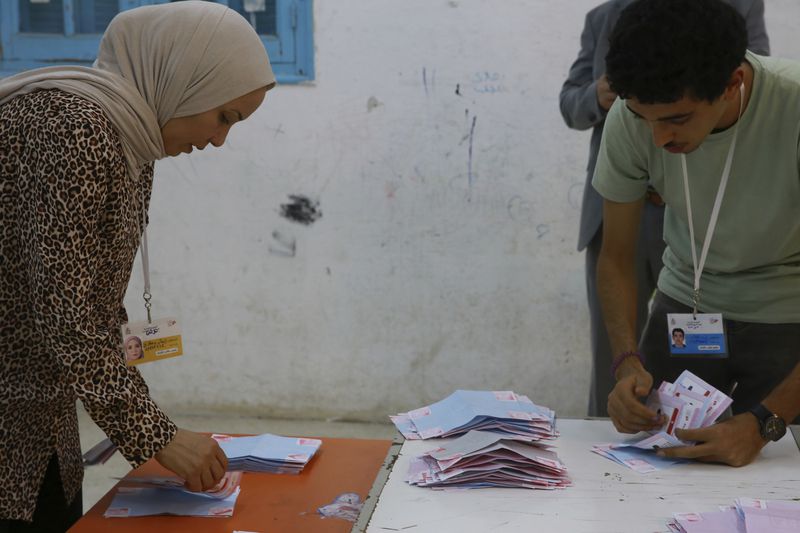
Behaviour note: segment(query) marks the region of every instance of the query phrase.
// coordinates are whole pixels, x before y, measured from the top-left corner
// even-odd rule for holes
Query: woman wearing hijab
[[[251,116],[275,82],[266,52],[257,34],[237,12],[210,2],[189,1],[139,8],[121,13],[108,25],[94,67],[52,67],[26,72],[0,81],[0,533],[16,531],[64,531],[82,515],[81,487],[83,471],[75,403],[76,397],[134,467],[152,457],[185,479],[190,490],[210,489],[223,475],[228,462],[218,445],[210,437],[177,428],[149,397],[147,386],[135,367],[126,366],[119,326],[128,320],[122,302],[142,233],[152,185],[153,161],[213,145],[221,147],[231,126]]]

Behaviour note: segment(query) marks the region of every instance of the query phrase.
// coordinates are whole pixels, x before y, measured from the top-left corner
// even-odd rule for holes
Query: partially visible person
[[[136,336],[130,336],[125,340],[126,362],[132,362],[138,360],[144,357],[142,342],[140,338]]]
[[[766,443],[783,437],[788,423],[800,414],[798,379],[800,372],[800,228],[797,215],[800,198],[800,107],[785,102],[800,102],[800,62],[764,57],[748,52],[746,23],[739,13],[721,0],[637,0],[622,12],[612,35],[606,62],[611,89],[619,94],[607,117],[593,184],[604,199],[604,234],[597,275],[603,312],[615,357],[611,367],[617,381],[607,404],[614,426],[625,434],[660,427],[663,418],[640,402],[657,382],[674,380],[687,369],[724,393],[734,389],[731,419],[702,430],[677,432],[678,437],[697,441],[697,447],[679,447],[664,454],[741,465],[751,462]],[[666,201],[664,235],[667,246],[651,311],[641,340],[637,337],[635,247],[648,179]],[[668,334],[673,320],[695,325],[720,340],[701,354],[672,356]]]
[[[596,277],[598,259],[602,245],[602,198],[591,185],[606,114],[617,97],[607,81],[605,60],[610,34],[620,14],[634,0],[611,0],[602,3],[587,13],[581,37],[581,49],[560,92],[560,111],[568,127],[579,130],[593,129],[590,145],[581,212],[578,241],[578,251],[586,249],[585,262],[586,289],[590,315],[590,338],[592,365],[588,412],[589,416],[607,416],[607,400],[615,382],[608,370],[611,366],[613,357],[602,316]],[[641,335],[648,313],[648,304],[655,289],[659,273],[662,267],[664,203],[657,191],[650,187],[647,192],[636,249],[637,301],[636,307],[637,325],[637,338]],[[747,24],[748,48],[756,54],[769,55],[769,41],[765,26],[763,0],[729,0],[730,4],[745,18]]]
[[[153,161],[223,143],[231,127],[254,113],[275,81],[262,41],[246,20],[234,11],[213,2],[189,1],[134,9],[114,17],[102,39],[97,60],[92,68],[59,66],[29,71],[0,81],[0,308],[0,532],[63,532],[82,515],[81,487],[83,472],[75,402],[77,398],[133,467],[153,457],[185,480],[187,488],[196,491],[213,487],[224,474],[228,459],[211,437],[176,427],[151,398],[138,369],[126,365],[120,326],[128,319],[122,304],[147,212],[153,180]]]

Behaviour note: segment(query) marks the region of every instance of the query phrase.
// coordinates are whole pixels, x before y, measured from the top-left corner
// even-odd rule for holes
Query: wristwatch
[[[748,411],[753,414],[758,421],[760,428],[760,433],[763,439],[770,441],[777,441],[785,435],[786,431],[786,422],[777,415],[772,412],[761,403]]]

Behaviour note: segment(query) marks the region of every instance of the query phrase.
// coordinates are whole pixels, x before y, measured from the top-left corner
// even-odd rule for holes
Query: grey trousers
[[[597,264],[602,244],[602,231],[598,231],[594,238],[586,248],[586,279],[587,295],[590,314],[590,336],[592,356],[592,365],[588,415],[607,417],[607,398],[616,382],[609,372],[613,359],[616,354],[612,354],[598,296],[596,276]],[[664,207],[646,202],[643,211],[636,257],[637,279],[637,338],[640,338],[648,316],[648,304],[656,288],[658,276],[663,265],[662,258],[665,246],[663,239],[663,227]]]
[[[687,369],[721,391],[729,393],[734,383],[738,384],[733,394],[732,410],[734,414],[744,412],[757,405],[788,375],[800,360],[800,324],[766,324],[736,321],[723,318],[727,335],[728,357],[723,359],[698,356],[671,356],[669,349],[669,337],[666,313],[691,313],[691,308],[657,291],[653,303],[652,310],[640,344],[640,351],[645,356],[647,370],[653,375],[655,388],[664,380],[673,382],[681,372]],[[794,422],[800,423],[800,417]]]

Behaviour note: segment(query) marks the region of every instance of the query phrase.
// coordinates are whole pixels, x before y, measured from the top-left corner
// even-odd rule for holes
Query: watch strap
[[[762,404],[757,405],[749,410],[757,419],[762,427],[768,417],[773,416],[772,411],[767,408]]]
[[[786,433],[786,423],[785,421],[762,404],[760,404],[748,410],[756,417],[759,424],[759,431],[763,439],[770,441],[775,441],[781,438]],[[768,421],[773,418],[777,420],[780,425],[778,427],[783,427],[783,429],[778,431],[778,434],[774,433],[774,427],[768,427]]]

